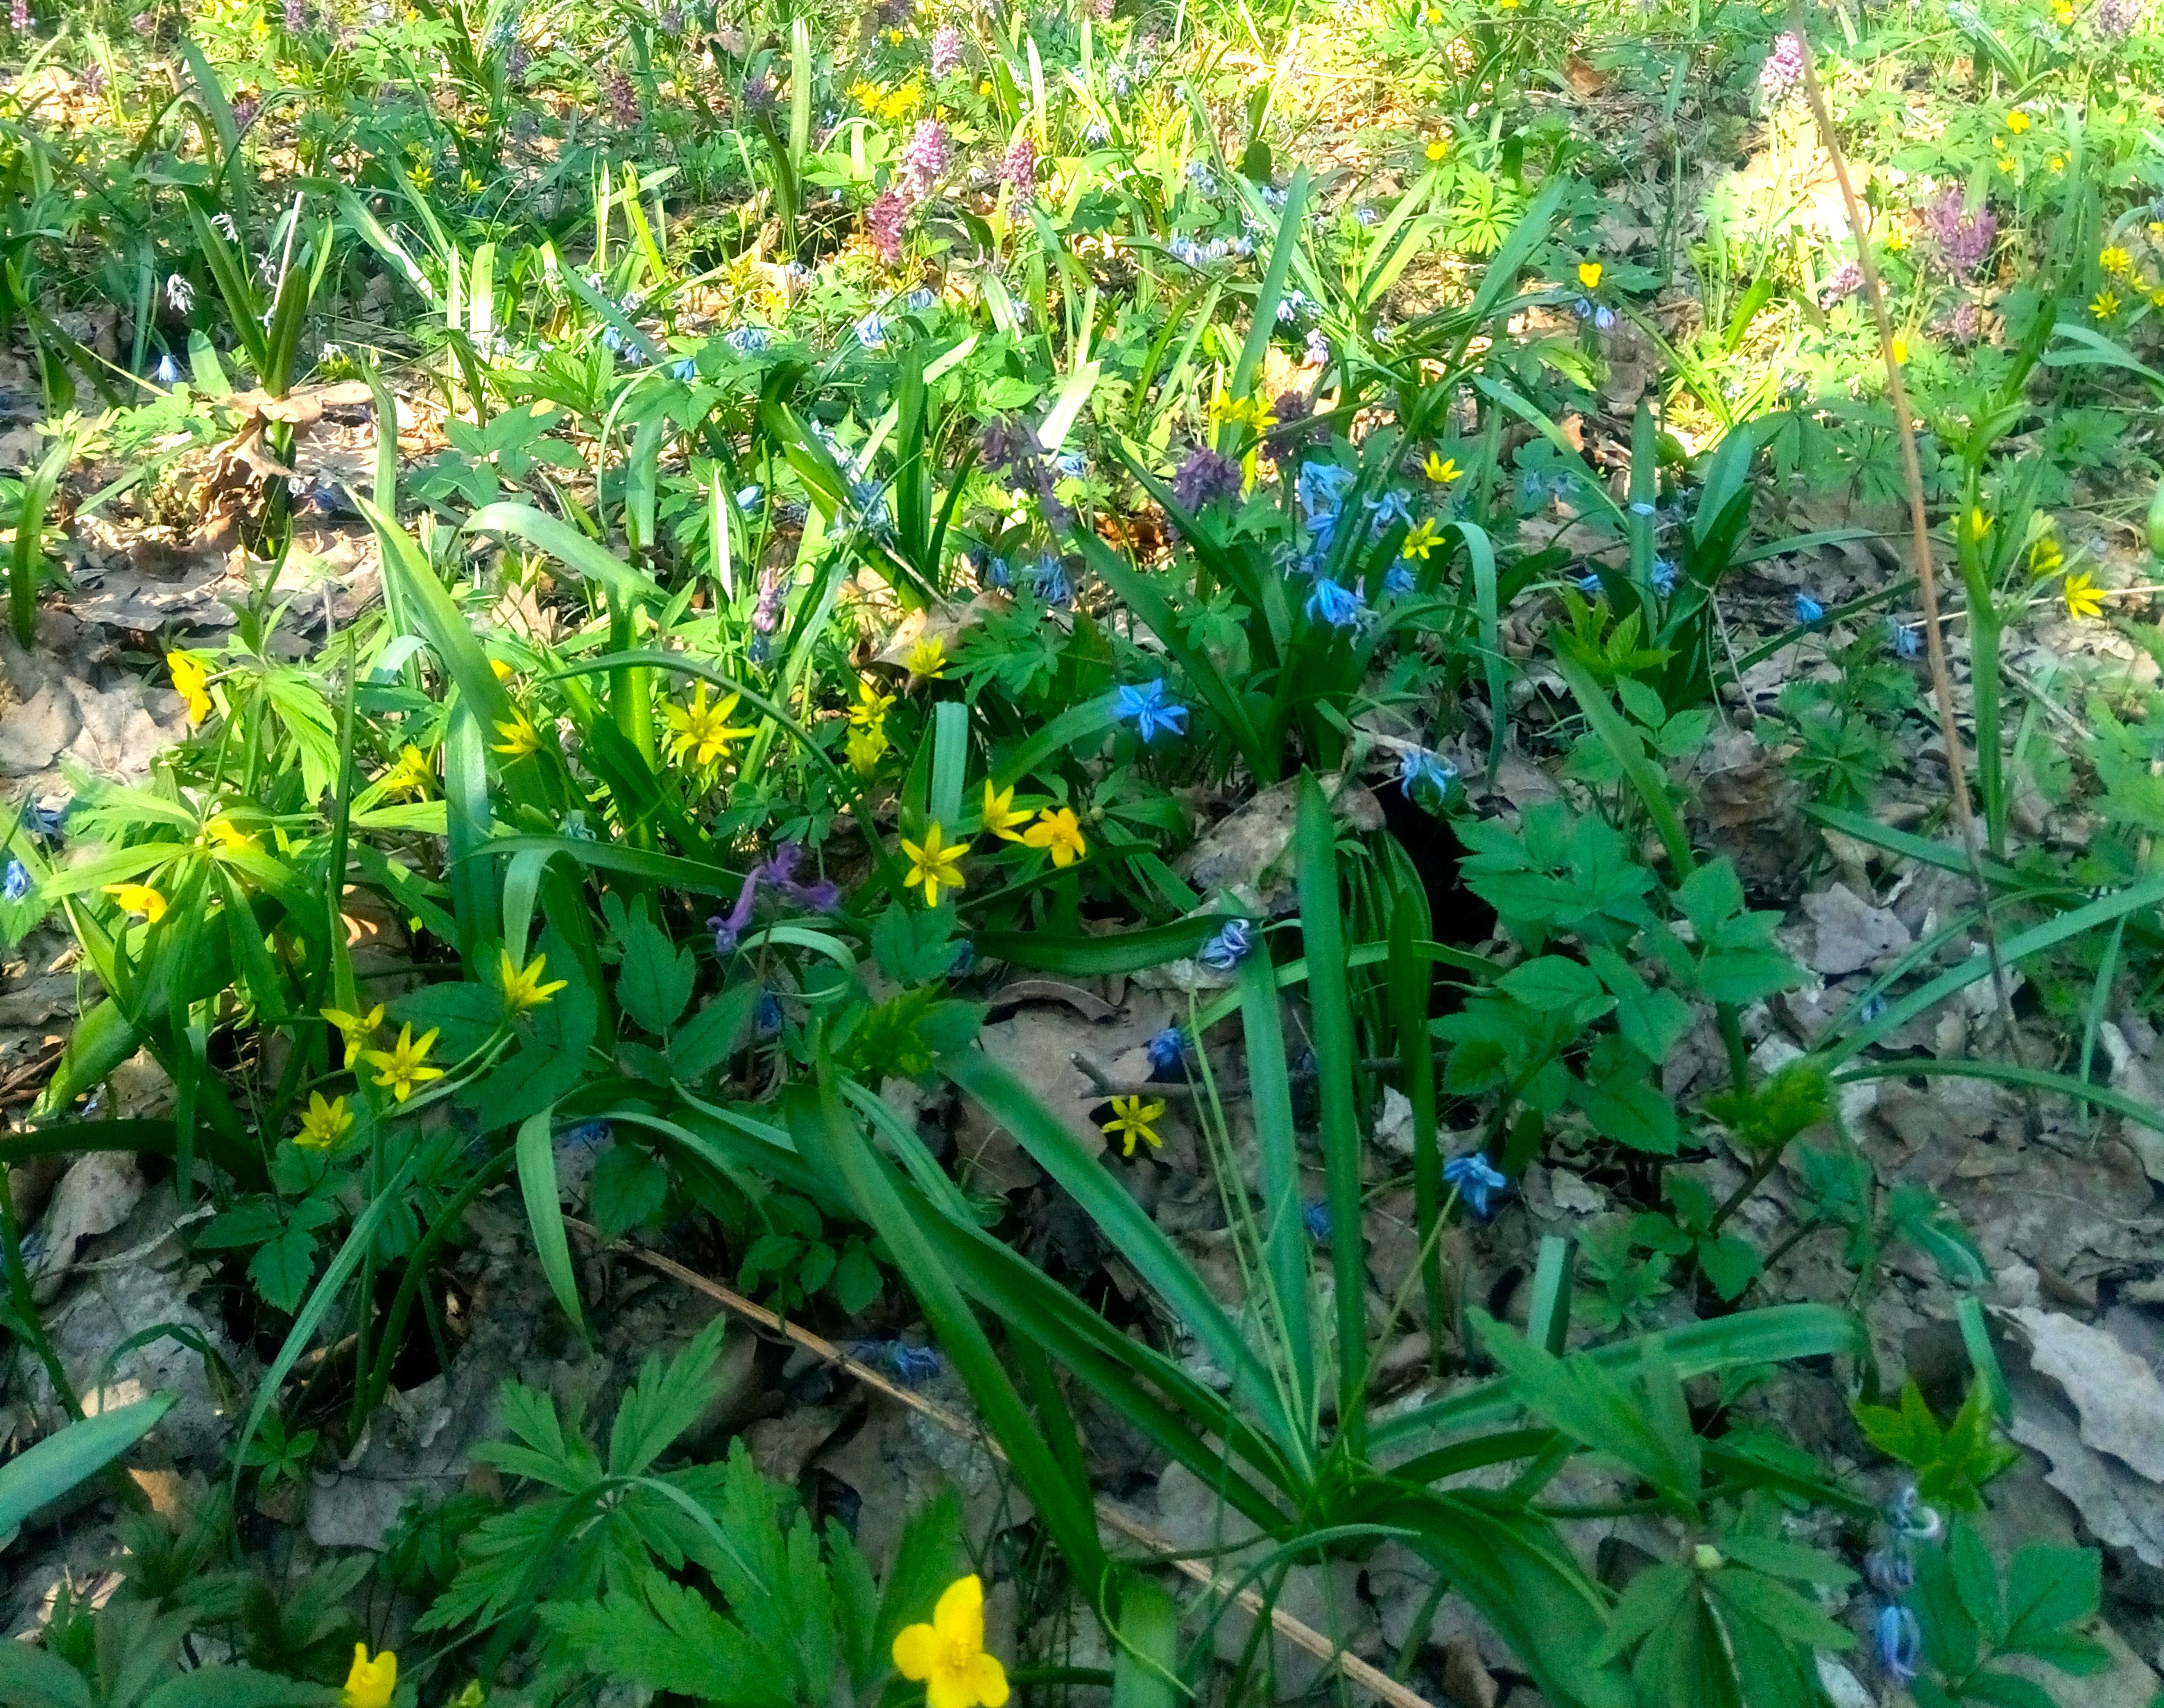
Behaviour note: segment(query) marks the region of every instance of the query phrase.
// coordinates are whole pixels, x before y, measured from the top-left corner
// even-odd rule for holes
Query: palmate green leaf
[[[1856,1646],[1854,1634],[1830,1620],[1799,1593],[1767,1575],[1734,1565],[1704,1574],[1701,1580],[1706,1589],[1735,1611],[1767,1627],[1786,1643],[1804,1647],[1841,1650]]]
[[[1992,1705],[1992,1708],[2064,1708],[2053,1695],[2033,1679],[1988,1667],[1965,1680],[1962,1692],[1962,1701]]]
[[[2005,1622],[2002,1646],[2009,1653],[2035,1652],[2069,1626],[2084,1622],[2094,1614],[2100,1601],[2101,1555],[2094,1549],[2032,1544],[2018,1550],[2010,1562],[2005,1580]]]
[[[643,1030],[657,1035],[665,1035],[675,1024],[691,997],[696,977],[696,962],[689,948],[679,949],[654,921],[643,899],[633,908],[623,941],[623,952],[617,983],[617,996],[626,1014]]]
[[[738,1625],[711,1606],[696,1591],[655,1572],[643,1574],[637,1591],[618,1590],[591,1602],[547,1604],[540,1611],[544,1623],[567,1642],[589,1670],[648,1688],[739,1708],[791,1708],[795,1695]]]
[[[1697,1442],[1682,1407],[1680,1384],[1672,1366],[1657,1349],[1648,1354],[1636,1384],[1630,1386],[1583,1354],[1562,1360],[1532,1344],[1484,1312],[1474,1312],[1472,1319],[1488,1350],[1518,1384],[1529,1408],[1583,1444],[1622,1461],[1666,1498],[1694,1509],[1701,1477]]]
[[[626,1394],[611,1430],[607,1461],[610,1475],[624,1478],[642,1475],[680,1435],[696,1422],[719,1389],[712,1372],[727,1322],[718,1316],[664,1366],[657,1354],[643,1363],[637,1381]]]
[[[1694,1575],[1688,1568],[1673,1564],[1649,1566],[1631,1580],[1610,1615],[1602,1637],[1589,1658],[1596,1663],[1621,1658],[1655,1629],[1670,1620],[1694,1588]]]

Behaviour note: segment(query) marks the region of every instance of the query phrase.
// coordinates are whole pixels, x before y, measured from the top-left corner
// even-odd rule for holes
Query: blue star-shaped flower
[[[1190,709],[1168,699],[1164,679],[1160,677],[1142,684],[1122,685],[1115,694],[1114,716],[1122,721],[1132,721],[1145,744],[1153,739],[1160,729],[1176,736],[1185,735]]]
[[[1508,1179],[1491,1165],[1484,1154],[1475,1151],[1452,1158],[1443,1166],[1443,1180],[1457,1188],[1458,1194],[1476,1216],[1484,1220],[1490,1213],[1490,1195],[1508,1189]]]

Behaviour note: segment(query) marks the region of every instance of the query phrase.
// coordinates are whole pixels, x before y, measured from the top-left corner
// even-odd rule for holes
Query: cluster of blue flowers
[[[1247,257],[1253,254],[1254,244],[1252,238],[1244,235],[1231,239],[1216,238],[1203,244],[1184,234],[1174,237],[1167,244],[1167,250],[1174,259],[1192,268],[1200,268],[1209,263],[1224,260],[1229,257]]]
[[[1870,1553],[1866,1561],[1866,1576],[1884,1601],[1873,1623],[1873,1646],[1879,1667],[1897,1685],[1905,1686],[1918,1675],[1923,1648],[1920,1625],[1905,1600],[1915,1583],[1914,1548],[1918,1543],[1935,1540],[1942,1527],[1938,1513],[1919,1500],[1914,1486],[1904,1490],[1888,1515],[1893,1537],[1889,1548]]]

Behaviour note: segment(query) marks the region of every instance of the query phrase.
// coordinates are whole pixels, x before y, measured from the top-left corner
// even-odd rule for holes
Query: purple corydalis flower
[[[13,0],[10,15],[10,29],[18,35],[29,33],[30,20],[28,0]]]
[[[963,53],[963,39],[959,29],[951,24],[942,26],[935,34],[931,48],[930,69],[934,79],[943,78],[960,67]]]
[[[1174,475],[1173,488],[1175,498],[1184,507],[1193,511],[1217,499],[1237,497],[1243,483],[1240,464],[1204,445],[1191,451]]]
[[[777,845],[769,857],[748,871],[730,913],[710,917],[706,924],[713,933],[717,956],[733,953],[753,916],[759,888],[765,886],[812,910],[829,913],[840,904],[840,889],[832,880],[822,878],[808,883],[797,882],[794,872],[805,851],[801,844],[788,841]]]
[[[1229,919],[1204,943],[1195,956],[1200,964],[1213,972],[1229,972],[1237,967],[1251,952],[1253,945],[1249,924],[1245,919]]]
[[[1760,77],[1761,89],[1770,97],[1784,96],[1801,81],[1805,66],[1804,49],[1799,38],[1793,32],[1784,32],[1777,38],[1771,53],[1762,65]]]
[[[771,74],[764,71],[745,81],[740,98],[742,106],[747,113],[756,114],[773,112],[779,104],[779,86]]]
[[[307,27],[307,0],[284,0],[282,16],[283,25],[287,33],[296,34],[304,33]]]
[[[1133,721],[1142,741],[1147,744],[1160,729],[1179,736],[1185,734],[1189,711],[1186,707],[1168,699],[1164,678],[1158,678],[1143,684],[1122,685],[1115,694],[1113,712],[1117,720]]]
[[[880,193],[866,211],[866,228],[885,265],[893,265],[900,260],[904,227],[911,203],[901,186],[891,185]]]
[[[1034,194],[1037,163],[1036,146],[1032,138],[1026,130],[1015,139],[1005,153],[997,172],[997,179],[1011,186],[1017,197]]]
[[[1509,1189],[1507,1178],[1492,1166],[1484,1154],[1475,1151],[1450,1159],[1442,1169],[1444,1181],[1453,1187],[1476,1217],[1484,1220],[1489,1214],[1491,1194]]]
[[[944,126],[936,118],[920,119],[901,151],[901,164],[905,187],[916,197],[924,196],[949,164],[950,152],[948,139]]]
[[[608,81],[607,90],[612,122],[620,128],[630,128],[637,124],[640,116],[636,89],[631,79],[619,71],[612,75]]]
[[[1988,257],[1995,241],[1999,220],[1987,206],[1972,213],[1965,209],[1963,192],[1959,187],[1950,187],[1925,207],[1923,219],[1925,233],[1941,253],[1951,269],[1957,275],[1972,273]]]
[[[1830,308],[1860,291],[1864,281],[1861,270],[1856,262],[1850,260],[1841,263],[1829,277],[1820,290],[1819,300],[1821,308]]]
[[[2091,21],[2098,37],[2102,40],[2115,43],[2125,39],[2140,19],[2144,8],[2140,0],[2100,0],[2092,14]]]

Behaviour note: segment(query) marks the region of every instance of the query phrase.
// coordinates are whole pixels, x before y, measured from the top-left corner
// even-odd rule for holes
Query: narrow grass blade
[[[1357,1438],[1363,1425],[1366,1349],[1365,1281],[1360,1127],[1356,1103],[1355,1062],[1358,1055],[1346,977],[1344,933],[1336,850],[1336,825],[1319,783],[1310,772],[1301,778],[1295,840],[1303,943],[1310,968],[1309,991],[1321,1108],[1321,1127],[1336,1296],[1340,1428]]]
[[[21,1524],[34,1513],[84,1481],[123,1454],[155,1427],[176,1402],[177,1396],[168,1392],[72,1422],[0,1468],[0,1538],[12,1537]]]
[[[556,1299],[583,1339],[586,1333],[561,1210],[552,1129],[554,1105],[528,1118],[519,1128],[515,1142],[518,1178],[538,1259]]]
[[[1298,1145],[1284,1041],[1278,988],[1266,951],[1258,948],[1240,966],[1238,989],[1264,1208],[1263,1257],[1276,1331],[1284,1340],[1293,1389],[1290,1408],[1295,1417],[1305,1421],[1316,1416],[1316,1380],[1305,1229],[1299,1183]]]
[[[1414,953],[1420,909],[1416,893],[1401,893],[1392,914],[1389,981],[1391,1020],[1397,1043],[1401,1087],[1412,1109],[1416,1231],[1421,1250],[1421,1281],[1427,1313],[1431,1360],[1441,1360],[1446,1316],[1439,1233],[1442,1196],[1433,1044],[1428,1020],[1434,965]]]

